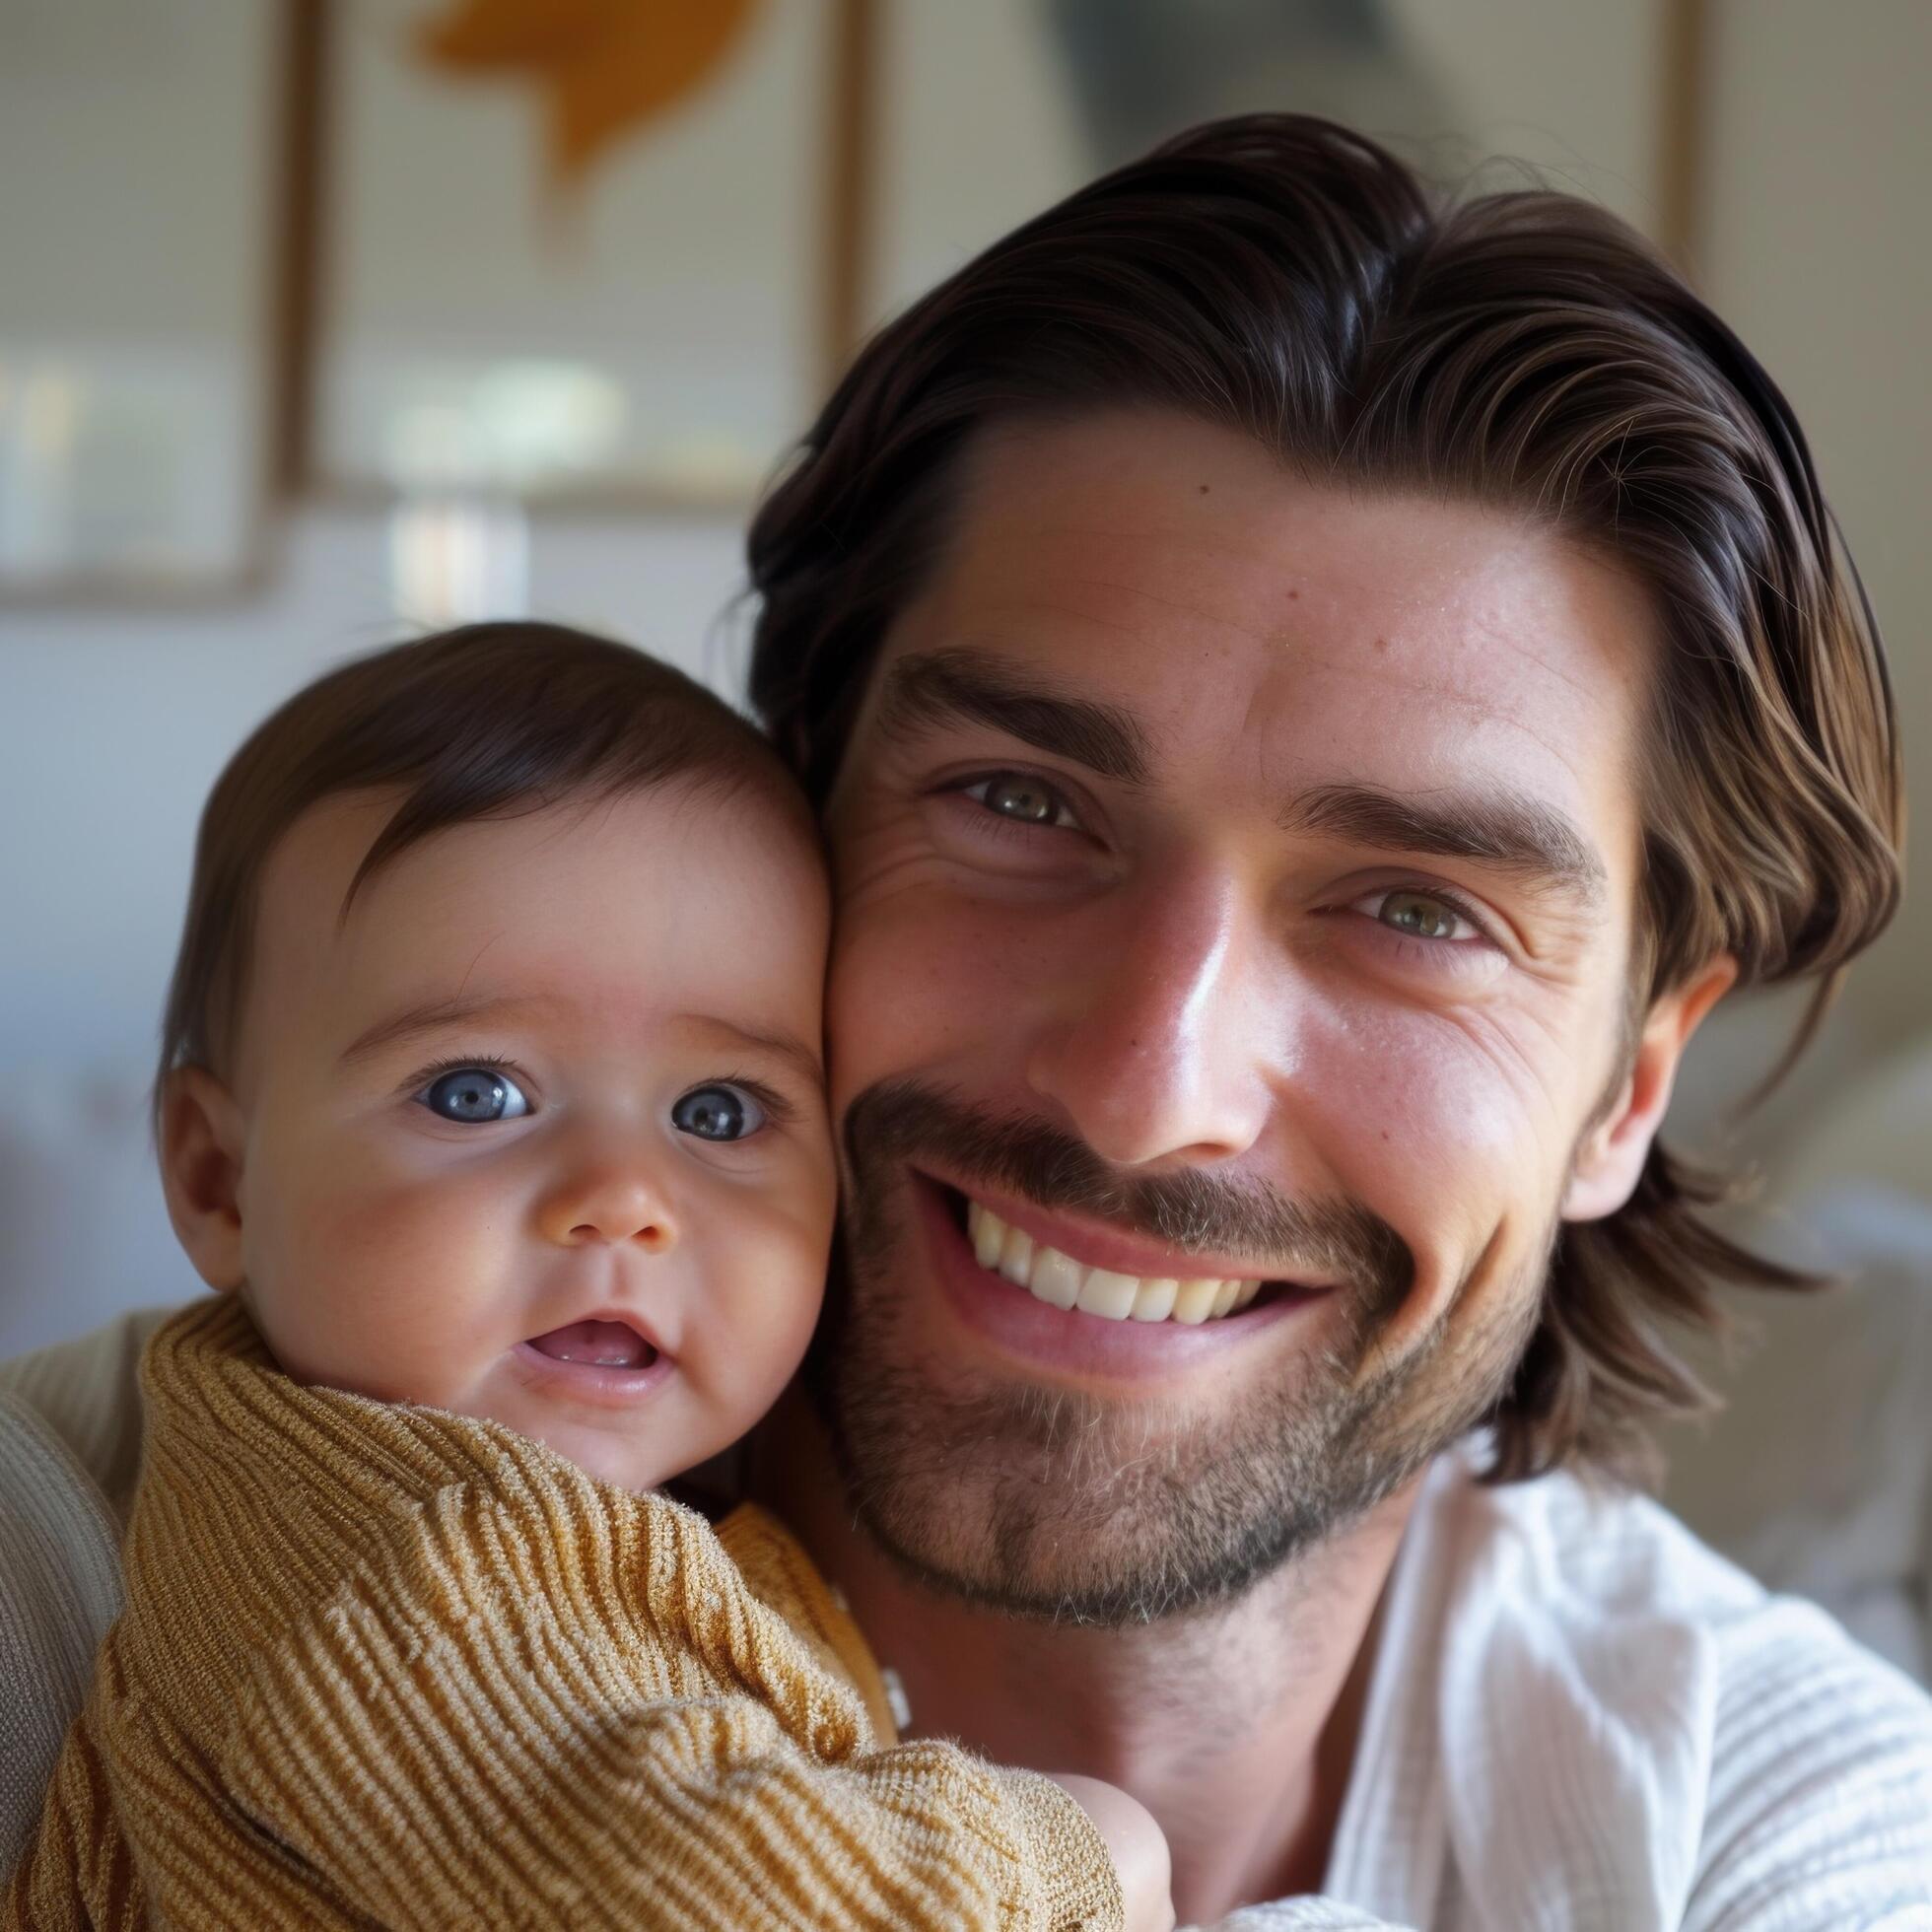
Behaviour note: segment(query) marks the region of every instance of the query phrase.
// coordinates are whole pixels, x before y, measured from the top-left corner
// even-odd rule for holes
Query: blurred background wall
[[[263,712],[322,666],[423,625],[523,611],[615,632],[736,691],[742,664],[740,534],[749,500],[858,336],[1005,228],[1161,134],[1213,112],[1290,104],[1354,119],[1451,180],[1522,180],[1491,157],[1525,156],[1548,179],[1606,201],[1673,250],[1793,397],[1888,635],[1915,791],[1932,794],[1932,548],[1925,536],[1932,155],[1932,6],[1903,0],[0,0],[0,1354],[196,1288],[165,1228],[141,1106],[199,804],[220,764]],[[1679,1457],[1681,1500],[1762,1570],[1873,1611],[1894,1653],[1920,1662],[1932,1492],[1914,1390],[1932,1363],[1932,908],[1921,888],[1783,1094],[1740,1129],[1726,1112],[1775,1051],[1791,1007],[1767,1000],[1721,1013],[1695,1049],[1672,1123],[1682,1140],[1749,1154],[1769,1175],[1773,1244],[1850,1256],[1878,1318],[1806,1315],[1711,1446]],[[1828,1481],[1794,1417],[1845,1414],[1827,1372],[1864,1387]],[[1858,1520],[1875,1455],[1886,1464],[1883,1521]]]

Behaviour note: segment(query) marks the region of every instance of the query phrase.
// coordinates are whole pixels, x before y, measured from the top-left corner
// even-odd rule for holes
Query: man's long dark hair
[[[1744,988],[1811,977],[1818,988],[1792,1051],[1809,1041],[1850,959],[1882,932],[1899,894],[1903,789],[1893,708],[1876,628],[1788,404],[1746,348],[1646,242],[1611,214],[1567,195],[1528,191],[1450,200],[1371,141],[1313,118],[1263,115],[1206,126],[1098,180],[997,243],[884,329],[862,352],[757,515],[748,540],[752,586],[762,600],[750,684],[755,707],[816,797],[830,787],[881,640],[942,542],[962,447],[991,422],[1121,407],[1172,408],[1255,438],[1299,474],[1352,489],[1414,491],[1530,514],[1616,560],[1649,589],[1665,646],[1649,717],[1642,787],[1644,858],[1632,1013],[1723,951],[1736,955]],[[1672,1319],[1718,1327],[1713,1281],[1795,1287],[1809,1278],[1743,1250],[1703,1218],[1729,1186],[1654,1146],[1629,1205],[1604,1220],[1562,1228],[1539,1324],[1496,1417],[1494,1477],[1523,1478],[1574,1457],[1624,1469],[1642,1460],[1645,1419],[1706,1401],[1663,1333]]]

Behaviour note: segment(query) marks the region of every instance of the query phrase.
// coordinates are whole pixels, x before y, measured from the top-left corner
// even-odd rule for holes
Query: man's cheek
[[[867,797],[831,809],[825,827],[831,864],[835,911],[838,918],[863,915],[888,906],[904,896],[921,894],[930,887],[935,857],[926,817],[927,800]]]
[[[940,1068],[960,1054],[1011,1047],[1034,981],[1051,967],[1039,923],[1000,905],[932,893],[887,904],[855,907],[841,924],[829,980],[827,1022],[837,1083],[845,1093],[889,1073]]]
[[[1452,1273],[1491,1238],[1506,1205],[1523,1198],[1524,1182],[1550,1161],[1523,1080],[1464,1026],[1422,1009],[1370,1011],[1359,1004],[1304,1028],[1294,1080],[1282,1098],[1283,1108],[1302,1113],[1299,1138],[1317,1149],[1341,1189],[1389,1220],[1412,1246],[1421,1271]]]

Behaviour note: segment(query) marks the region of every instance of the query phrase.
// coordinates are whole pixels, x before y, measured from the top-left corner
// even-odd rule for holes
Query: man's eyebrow
[[[1127,785],[1145,785],[1150,775],[1149,746],[1144,728],[1128,710],[1098,701],[1067,695],[1011,659],[976,651],[949,649],[902,656],[887,671],[879,716],[880,729],[889,735],[909,736],[924,726],[968,720],[991,726],[1036,748],[1078,764],[1098,775]]]
[[[523,1002],[508,999],[471,1000],[445,999],[421,1002],[403,1009],[372,1025],[347,1046],[339,1057],[344,1066],[367,1058],[398,1042],[430,1032],[474,1021]]]
[[[1461,859],[1504,872],[1537,889],[1565,894],[1590,911],[1601,905],[1608,891],[1608,872],[1596,849],[1567,815],[1549,803],[1511,792],[1452,792],[1406,795],[1363,784],[1340,784],[1315,788],[1296,796],[1281,815],[1284,828],[1328,833],[1353,844],[1390,851]]]

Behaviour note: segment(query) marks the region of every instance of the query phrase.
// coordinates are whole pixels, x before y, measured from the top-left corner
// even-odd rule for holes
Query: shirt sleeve
[[[118,1609],[119,1572],[112,1525],[90,1480],[62,1444],[27,1407],[0,1389],[0,1880],[34,1841],[45,1790],[71,1721],[81,1707],[95,1652]]]
[[[261,1658],[225,1733],[217,1782],[246,1832],[298,1866],[342,1912],[396,1928],[466,1923],[663,1926],[669,1932],[731,1932],[758,1925],[950,1926],[1035,1932],[1108,1932],[1122,1923],[1121,1890],[1097,1832],[1074,1802],[1047,1779],[996,1767],[943,1741],[852,1751],[857,1698],[804,1658],[774,1613],[712,1575],[696,1585],[691,1658],[626,1654],[597,1616],[575,1616],[553,1589],[519,1587],[518,1551],[497,1544],[471,1573],[462,1564],[488,1538],[518,1534],[487,1498],[444,1496],[427,1543],[359,1577]],[[719,1646],[762,1646],[771,1670],[734,1688],[717,1667]],[[685,1694],[660,1695],[668,1674]],[[765,1694],[780,1676],[789,1694]]]
[[[1932,1701],[1900,1673],[1846,1638],[1823,1613],[1793,1600],[1776,1600],[1732,1636],[1722,1678],[1698,1869],[1684,1920],[1685,1932],[1814,1932],[1836,1927],[1932,1928]]]

